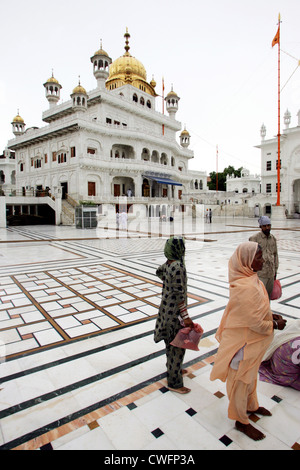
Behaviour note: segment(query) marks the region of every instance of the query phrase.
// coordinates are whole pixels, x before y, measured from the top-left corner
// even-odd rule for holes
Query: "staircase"
[[[78,204],[75,200],[68,196],[66,197],[67,198],[62,200],[62,212],[61,217],[62,225],[73,226],[75,225],[75,208]]]

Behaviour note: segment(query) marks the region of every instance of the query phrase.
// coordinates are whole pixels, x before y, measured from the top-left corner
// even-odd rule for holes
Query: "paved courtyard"
[[[227,263],[236,246],[258,230],[257,220],[245,218],[214,218],[212,224],[173,223],[152,224],[149,231],[149,220],[125,231],[116,231],[110,225],[92,230],[77,230],[72,227],[41,226],[9,227],[0,231],[0,449],[82,450],[89,449],[110,451],[133,450],[155,451],[269,449],[283,450],[300,449],[300,404],[299,391],[262,382],[258,384],[260,404],[272,410],[272,417],[250,416],[256,426],[266,434],[264,441],[254,442],[234,429],[234,422],[227,418],[228,401],[224,382],[208,380],[218,345],[214,335],[228,299]],[[184,384],[193,390],[187,396],[173,393],[166,389],[165,355],[162,343],[154,344],[153,331],[161,294],[161,282],[155,275],[156,268],[165,261],[162,248],[169,233],[185,234],[186,240],[186,263],[188,275],[188,307],[191,318],[205,329],[199,352],[187,351],[184,362],[188,370]],[[300,220],[273,222],[273,233],[278,241],[280,264],[278,276],[283,288],[282,298],[271,303],[272,310],[287,319],[300,318]]]

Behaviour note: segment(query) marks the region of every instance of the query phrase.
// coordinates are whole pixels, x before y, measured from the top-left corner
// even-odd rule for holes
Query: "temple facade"
[[[205,172],[189,171],[189,161],[195,157],[190,147],[190,134],[176,119],[180,98],[172,88],[164,98],[166,114],[156,110],[157,93],[155,80],[148,81],[146,71],[142,63],[131,55],[129,43],[130,36],[127,30],[125,34],[125,53],[113,61],[101,46],[90,58],[92,71],[96,81],[96,88],[87,92],[80,80],[71,92],[69,101],[60,103],[61,85],[53,75],[44,83],[45,93],[49,106],[42,116],[45,126],[40,128],[32,127],[27,128],[23,118],[18,114],[12,121],[13,139],[8,142],[8,147],[15,155],[17,191],[23,195],[49,194],[54,197],[61,193],[62,199],[74,205],[86,202],[113,207],[117,212],[120,198],[127,197],[129,202],[128,211],[134,214],[138,212],[142,215],[160,214],[160,206],[168,206],[168,212],[181,212],[183,205],[190,205],[191,196],[207,189]]]

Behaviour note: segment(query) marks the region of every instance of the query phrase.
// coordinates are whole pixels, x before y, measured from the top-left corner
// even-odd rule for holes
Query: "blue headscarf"
[[[271,221],[269,217],[267,216],[261,216],[258,220],[259,226],[270,225],[271,225]]]

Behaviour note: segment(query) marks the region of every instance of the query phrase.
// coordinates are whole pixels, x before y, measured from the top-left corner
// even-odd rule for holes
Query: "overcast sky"
[[[4,150],[9,139],[13,138],[11,123],[18,109],[27,126],[45,126],[40,116],[48,107],[43,84],[51,75],[52,71],[62,85],[61,100],[68,101],[80,75],[82,84],[87,91],[97,88],[90,59],[103,40],[103,48],[114,61],[124,53],[124,35],[127,26],[130,34],[130,53],[144,64],[149,82],[153,74],[157,83],[156,92],[162,95],[162,76],[165,82],[165,96],[172,86],[180,97],[179,110],[176,117],[191,134],[191,147],[195,156],[189,168],[208,172],[216,170],[216,149],[218,145],[218,171],[231,164],[236,168],[247,167],[253,174],[260,173],[260,150],[254,147],[260,144],[260,127],[263,122],[267,129],[267,139],[277,135],[277,70],[278,46],[270,47],[277,30],[278,14],[281,13],[281,100],[282,130],[284,112],[289,109],[292,115],[291,127],[298,126],[297,114],[300,108],[300,67],[296,68],[300,59],[300,0],[294,0],[152,0],[148,3],[137,0],[49,0],[45,3],[38,0],[0,0],[1,10],[0,49],[1,66],[0,83],[0,153]],[[156,110],[162,111],[162,99],[157,97]]]

